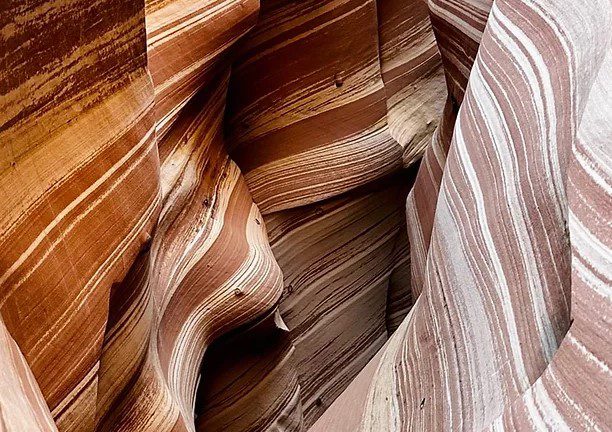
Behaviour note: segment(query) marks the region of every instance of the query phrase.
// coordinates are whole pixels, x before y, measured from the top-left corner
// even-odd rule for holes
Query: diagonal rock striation
[[[612,394],[611,241],[612,8],[608,0],[403,0],[8,0],[0,4],[0,431],[226,432],[263,431],[309,432],[492,431],[603,431],[612,428],[608,402]]]

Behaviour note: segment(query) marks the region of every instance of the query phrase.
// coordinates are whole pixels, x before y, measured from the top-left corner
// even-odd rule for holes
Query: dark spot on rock
[[[323,402],[321,398],[319,397],[317,397],[315,401],[315,405],[318,406],[322,406]]]
[[[240,297],[244,295],[244,293],[241,289],[237,288],[234,291],[235,296]]]
[[[141,247],[141,253],[145,253],[149,251],[151,247],[152,242],[152,238],[150,234],[147,234]]]
[[[423,398],[420,404],[420,409],[424,409],[423,408],[425,404],[425,398]]]
[[[343,86],[344,82],[344,74],[341,72],[339,72],[334,75],[334,81],[336,88],[339,88]]]

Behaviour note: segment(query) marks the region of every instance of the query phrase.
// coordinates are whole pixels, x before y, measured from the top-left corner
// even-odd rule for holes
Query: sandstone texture
[[[609,0],[4,0],[0,5],[0,432],[213,432],[612,431],[612,109],[612,5]]]

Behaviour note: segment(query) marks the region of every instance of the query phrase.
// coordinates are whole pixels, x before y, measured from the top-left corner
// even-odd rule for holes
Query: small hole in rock
[[[344,82],[344,77],[342,73],[336,73],[334,76],[334,81],[336,88],[339,88],[343,86]]]

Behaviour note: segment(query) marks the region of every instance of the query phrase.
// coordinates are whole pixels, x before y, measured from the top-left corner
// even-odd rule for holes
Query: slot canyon
[[[611,0],[0,0],[0,432],[271,432],[612,431],[612,9]]]

